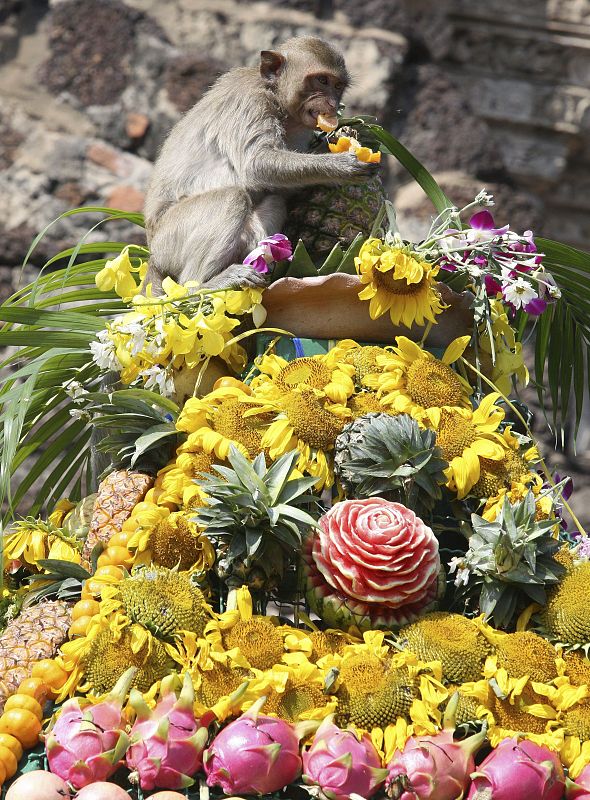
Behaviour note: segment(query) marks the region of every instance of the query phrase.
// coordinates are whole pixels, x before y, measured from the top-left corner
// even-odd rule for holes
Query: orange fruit
[[[377,152],[373,152],[369,158],[369,163],[375,163],[379,164],[381,161],[381,151],[375,151]]]
[[[213,390],[224,388],[236,388],[242,390],[247,394],[251,395],[252,391],[249,386],[240,380],[230,376],[223,376],[216,381],[213,386]]]
[[[17,761],[21,758],[23,753],[23,749],[19,741],[13,736],[8,734],[2,733],[0,736],[0,746],[4,747],[12,751]]]
[[[361,147],[356,150],[356,155],[358,160],[362,162],[368,163],[371,155],[371,149],[366,147]]]
[[[40,720],[43,718],[43,710],[39,702],[35,698],[28,695],[17,692],[9,697],[6,702],[4,708],[5,712],[15,709],[24,709],[31,712]]]
[[[85,636],[92,621],[92,616],[82,616],[71,623],[68,633],[69,638],[73,638],[75,636]]]
[[[130,535],[127,530],[123,530],[113,535],[109,540],[108,545],[110,547],[114,547],[118,546],[126,548]]]
[[[100,558],[108,559],[108,563],[99,566],[95,574],[96,577],[100,574],[112,574],[115,578],[115,573],[103,573],[98,571],[105,570],[110,566],[122,565],[127,566],[133,562],[133,556],[126,547],[109,545]]]
[[[11,778],[16,773],[18,766],[17,758],[11,750],[4,746],[0,745],[0,760],[6,771],[6,779]]]
[[[7,773],[6,768],[2,762],[0,762],[0,786],[4,783],[7,778]]]
[[[6,733],[16,737],[24,749],[30,749],[38,743],[38,739],[41,728],[41,722],[32,712],[22,708],[14,708],[4,712],[0,717],[0,733]]]
[[[40,677],[31,677],[23,680],[19,685],[18,692],[20,694],[28,695],[35,698],[42,706],[51,692],[50,687]]]
[[[93,598],[87,598],[79,601],[75,604],[72,610],[72,621],[76,621],[78,618],[89,616],[91,617],[99,612],[100,607],[98,602]]]
[[[32,671],[32,678],[39,678],[45,682],[52,690],[57,691],[64,685],[68,677],[68,673],[53,659],[42,659],[34,664]]]
[[[97,567],[96,571],[92,577],[95,578],[110,578],[114,581],[122,581],[125,575],[122,569],[111,561],[111,563],[107,564],[103,567]],[[111,557],[109,550],[124,550],[127,555],[131,556],[131,553],[124,547],[109,547],[105,552]],[[112,581],[105,581],[105,583],[111,583]]]

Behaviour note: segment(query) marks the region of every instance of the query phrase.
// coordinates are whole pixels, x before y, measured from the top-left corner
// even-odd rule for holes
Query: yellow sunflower
[[[469,336],[459,337],[449,344],[440,360],[414,342],[405,337],[396,338],[397,345],[392,352],[385,351],[378,359],[384,370],[378,377],[377,385],[384,407],[393,409],[397,413],[408,413],[421,422],[427,409],[434,407],[470,407],[470,396],[472,389],[468,382],[449,366],[462,355],[469,342]]]
[[[75,537],[70,537],[59,528],[55,527],[52,523],[30,517],[18,521],[13,524],[10,531],[5,535],[3,545],[3,557],[6,562],[20,560],[32,567],[38,567],[39,559],[55,558],[80,563],[81,557]]]
[[[351,417],[351,411],[345,406],[327,402],[310,389],[292,391],[269,403],[261,401],[258,410],[247,411],[247,415],[274,412],[274,417],[262,435],[260,449],[267,449],[271,459],[275,460],[288,451],[296,449],[301,453],[295,467],[300,472],[317,478],[316,489],[330,488],[334,482],[332,460],[328,454],[334,447],[335,440]]]
[[[490,691],[487,707],[481,706],[479,711],[488,722],[488,737],[493,747],[497,746],[502,739],[519,735],[551,750],[559,752],[563,745],[564,731],[558,720],[558,712],[553,705],[545,701],[545,696],[541,692],[543,684],[534,684],[525,686],[520,694],[513,693],[509,698],[503,699]]]
[[[204,573],[212,567],[215,561],[215,551],[210,541],[186,514],[174,512],[150,529],[138,531],[130,537],[127,545],[130,550],[135,552],[134,566],[153,564],[171,569],[176,567],[182,571]]]
[[[505,457],[505,440],[497,428],[504,418],[504,412],[494,404],[500,395],[493,393],[484,398],[478,408],[474,411],[462,408],[430,408],[426,416],[430,424],[437,432],[437,444],[449,465],[445,472],[448,487],[461,499],[465,497],[481,477],[481,458],[498,461]]]
[[[531,469],[531,465],[540,458],[536,447],[520,448],[509,427],[501,433],[506,443],[506,450],[502,460],[481,459],[481,471],[479,480],[471,490],[471,494],[478,498],[487,499],[497,496],[503,491],[520,490],[522,494],[526,494],[527,490],[538,485],[540,480],[539,475]]]
[[[269,686],[264,712],[275,715],[292,723],[304,720],[319,720],[336,711],[337,697],[324,693],[325,674],[318,666],[309,662],[302,652],[285,654],[285,663],[275,665],[272,669],[264,674]]]
[[[355,373],[355,367],[341,360],[341,354],[336,347],[325,354],[301,357],[290,361],[273,354],[263,356],[255,362],[260,374],[250,383],[254,396],[264,400],[275,400],[295,390],[312,392],[321,397],[326,397],[333,402],[343,404],[354,391],[353,377]]]
[[[415,324],[423,325],[427,322],[436,323],[436,318],[445,308],[437,288],[435,279],[439,269],[410,248],[402,246],[391,246],[376,238],[369,238],[363,245],[358,256],[355,260],[355,266],[361,282],[366,287],[359,292],[359,300],[370,300],[369,311],[371,319],[377,319],[388,311],[393,325],[409,327]]]
[[[215,456],[222,461],[226,459],[233,444],[243,455],[252,459],[263,449],[261,445],[263,432],[267,421],[264,415],[260,415],[260,408],[247,393],[236,387],[225,387],[213,391],[201,398],[189,398],[185,405],[176,425],[177,429],[190,434],[182,448],[183,452],[202,452]],[[256,416],[246,415],[247,410],[256,409]]]

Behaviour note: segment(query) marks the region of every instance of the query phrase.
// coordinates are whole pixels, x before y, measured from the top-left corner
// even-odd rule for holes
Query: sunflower
[[[176,425],[177,429],[189,434],[187,440],[181,448],[184,453],[203,453],[216,456],[220,460],[226,459],[233,444],[243,455],[252,459],[262,450],[262,435],[266,422],[265,414],[260,414],[259,406],[251,402],[250,396],[237,387],[225,387],[213,391],[201,398],[189,398],[185,405]],[[257,410],[256,416],[247,416],[246,412],[253,409]]]
[[[137,551],[133,566],[153,564],[171,569],[176,567],[181,571],[198,572],[203,573],[210,569],[215,561],[215,550],[207,537],[203,535],[197,526],[184,513],[174,512],[147,531],[138,531],[129,538],[128,548]]]
[[[355,373],[355,367],[342,361],[340,352],[337,348],[333,348],[326,354],[300,357],[290,361],[273,354],[263,356],[255,361],[259,374],[250,384],[255,396],[264,400],[275,400],[296,390],[315,393],[318,397],[325,397],[334,403],[344,404],[349,396],[354,392],[353,377]]]
[[[587,656],[590,649],[590,562],[582,562],[574,565],[572,569],[564,575],[560,582],[549,590],[546,605],[538,614],[541,633],[557,643],[564,645],[569,649],[582,649]]]
[[[493,747],[497,746],[502,739],[519,735],[554,751],[559,751],[563,744],[564,729],[559,726],[557,710],[551,705],[546,702],[543,696],[527,686],[520,695],[506,699],[502,699],[492,692],[485,716],[488,720],[488,737]],[[535,684],[535,689],[540,685]]]
[[[504,670],[510,678],[520,679],[526,677],[535,682],[548,684],[558,676],[557,663],[558,654],[554,646],[547,640],[531,631],[519,631],[511,633],[504,633],[495,631],[493,638],[495,652],[493,657],[498,670]]]
[[[438,273],[438,267],[427,261],[420,254],[405,246],[391,246],[376,238],[369,238],[363,245],[355,261],[355,266],[361,282],[366,287],[359,292],[359,300],[370,300],[369,313],[372,320],[376,319],[389,311],[392,324],[398,326],[402,324],[409,329],[414,324],[423,325],[427,322],[436,323],[436,318],[445,308],[437,288],[435,278]]]
[[[384,348],[374,345],[361,345],[353,340],[340,340],[330,352],[337,356],[343,362],[354,367],[353,379],[356,386],[363,388],[375,387],[379,374],[383,373],[383,368],[378,359],[385,352]]]
[[[590,661],[586,655],[579,650],[567,652],[563,654],[563,668],[562,672],[566,675],[570,683],[577,686],[584,685],[590,686]]]
[[[414,342],[405,337],[401,336],[396,339],[397,345],[392,352],[385,352],[378,359],[384,370],[377,380],[377,385],[383,405],[390,408],[397,413],[408,413],[421,422],[427,409],[434,407],[471,407],[469,397],[473,390],[468,382],[454,371],[450,365],[462,355],[469,341],[469,336],[459,337],[449,344],[440,360]]]
[[[288,663],[278,664],[265,676],[269,682],[269,689],[264,707],[264,713],[274,714],[291,723],[310,719],[319,720],[334,712],[337,705],[337,698],[325,693],[324,688],[325,679],[324,672],[315,665],[309,662],[302,653],[292,653],[287,659]]]
[[[445,471],[448,487],[457,493],[458,499],[463,499],[481,477],[481,458],[499,462],[506,454],[505,440],[497,430],[504,417],[504,412],[493,404],[498,398],[497,392],[484,397],[478,408],[474,412],[461,408],[432,408],[428,410],[428,420],[437,433],[437,444],[449,465]]]
[[[436,660],[441,662],[444,678],[451,683],[461,683],[479,680],[486,656],[491,652],[491,646],[474,621],[461,615],[444,612],[434,612],[426,615],[416,622],[402,628],[398,633],[398,642],[414,653],[422,660],[427,662]]]
[[[29,517],[18,521],[13,524],[10,531],[5,535],[3,545],[3,557],[5,562],[21,560],[31,567],[38,568],[38,561],[49,557],[51,551],[51,557],[80,563],[81,557],[75,537],[69,537],[61,529],[56,527],[50,522]]]
[[[531,471],[530,464],[536,452],[536,448],[532,448],[524,453],[513,449],[507,449],[501,460],[496,460],[481,458],[480,463],[481,471],[479,481],[472,487],[471,494],[476,497],[489,499],[498,496],[502,490],[520,489],[524,492],[537,482],[538,476],[536,472]]]
[[[332,486],[334,481],[332,462],[327,453],[333,449],[336,439],[351,416],[350,410],[344,406],[328,403],[310,389],[297,389],[289,392],[273,403],[277,412],[262,436],[261,449],[268,449],[271,460],[277,459],[288,451],[296,449],[301,453],[295,467],[301,472],[317,478],[316,488],[320,489]],[[262,402],[259,412],[248,413],[265,413],[273,406]]]

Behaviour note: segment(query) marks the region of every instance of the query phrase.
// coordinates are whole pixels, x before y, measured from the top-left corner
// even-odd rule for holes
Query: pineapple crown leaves
[[[124,389],[107,392],[93,392],[83,396],[85,402],[84,411],[90,416],[92,427],[104,430],[105,434],[96,445],[99,451],[109,454],[113,465],[118,468],[127,468],[154,474],[169,461],[172,452],[180,443],[181,434],[176,430],[175,424],[179,411],[178,407],[170,400],[154,392],[142,389]]]
[[[460,561],[467,593],[475,588],[480,590],[479,605],[481,610],[487,617],[491,617],[497,627],[506,627],[521,604],[532,601],[543,605],[546,601],[546,586],[557,583],[563,575],[566,569],[553,558],[561,543],[553,535],[555,519],[536,520],[536,499],[530,490],[524,499],[512,506],[506,496],[498,518],[492,523],[475,514],[471,515],[473,532],[469,538],[469,549]]]
[[[219,477],[207,474],[196,482],[206,494],[208,505],[200,509],[195,521],[206,529],[207,535],[230,539],[229,559],[243,558],[247,561],[255,561],[271,538],[289,552],[298,550],[302,542],[302,530],[316,525],[316,519],[301,507],[318,501],[307,492],[317,482],[315,477],[289,479],[299,455],[298,451],[289,451],[267,469],[264,453],[259,454],[252,463],[232,446],[228,459],[232,467],[216,466]]]
[[[422,506],[430,510],[436,501],[442,497],[442,486],[446,480],[443,470],[448,466],[436,444],[436,433],[430,429],[420,430],[418,423],[408,415],[369,414],[359,418],[366,421],[362,429],[362,440],[349,442],[345,459],[338,464],[339,475],[353,490],[356,497],[367,497],[397,492],[409,507]],[[358,419],[352,425],[358,425]]]
[[[69,561],[57,559],[40,559],[37,563],[44,571],[28,578],[31,589],[27,596],[25,605],[29,605],[51,597],[66,600],[72,600],[79,599],[83,582],[92,576],[80,565]]]

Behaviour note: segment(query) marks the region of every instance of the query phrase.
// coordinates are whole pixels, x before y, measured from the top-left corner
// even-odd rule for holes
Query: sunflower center
[[[131,644],[131,632],[125,629],[118,640],[114,639],[111,631],[107,629],[98,634],[92,645],[85,662],[85,674],[97,695],[111,690],[122,674],[131,666],[137,667],[138,670],[131,685],[144,693],[155,683],[174,668],[172,659],[168,656],[162,643],[154,639],[150,643],[146,643],[138,652],[134,653]]]
[[[242,654],[249,662],[252,667],[261,670],[268,670],[274,665],[281,661],[284,651],[284,646],[281,634],[271,622],[265,619],[253,617],[239,622],[223,634],[223,644],[225,649],[239,648]]]
[[[203,452],[186,454],[188,457],[184,470],[188,471],[193,478],[200,477],[202,473],[210,473],[214,460],[213,455]]]
[[[344,427],[345,421],[323,408],[317,397],[311,392],[291,392],[283,399],[282,404],[285,413],[293,428],[294,434],[303,442],[313,448],[325,450],[331,448]]]
[[[421,280],[415,283],[408,283],[405,278],[397,279],[393,277],[393,270],[385,272],[375,269],[373,272],[373,280],[378,286],[395,295],[412,296],[419,294],[423,290],[424,284],[428,281],[424,275]]]
[[[215,664],[211,670],[204,670],[201,674],[201,682],[198,692],[198,697],[204,705],[211,707],[223,697],[229,696],[241,686],[244,681],[252,677],[250,671],[243,668],[231,668],[221,664]]]
[[[399,635],[400,642],[425,662],[441,660],[444,676],[449,681],[461,683],[479,680],[484,660],[491,650],[490,645],[474,623],[469,619],[460,615],[443,612],[433,612],[422,619],[400,630]]]
[[[502,700],[493,695],[492,699],[491,710],[496,723],[501,727],[513,731],[527,733],[544,734],[546,728],[547,720],[528,713],[527,712],[521,699],[517,697],[513,705],[507,700]],[[527,698],[527,700],[533,700],[533,698]],[[540,702],[544,702],[541,698]]]
[[[355,367],[355,379],[358,384],[362,383],[363,378],[368,374],[383,372],[383,368],[377,364],[377,356],[383,353],[383,349],[377,346],[365,346],[356,348],[348,352],[345,358],[345,362]]]
[[[321,658],[328,654],[341,653],[348,642],[344,635],[333,631],[314,631],[308,636],[312,642],[312,652],[310,658],[311,662],[316,662]]]
[[[241,402],[235,399],[226,399],[218,406],[212,422],[214,430],[227,438],[238,442],[244,446],[252,459],[261,451],[261,434],[257,428],[258,422],[254,417],[244,417],[245,411],[255,407],[251,404]]]
[[[338,714],[337,723],[342,726],[351,723],[359,727],[369,730],[375,727],[384,727],[395,722],[399,716],[408,717],[410,707],[417,694],[414,684],[406,667],[395,669],[390,668],[376,657],[363,654],[351,658],[349,664],[343,663],[340,675],[342,683],[337,693],[338,701]]]
[[[566,734],[576,736],[582,741],[586,741],[590,739],[590,704],[586,702],[573,707],[565,714],[564,725]]]
[[[519,678],[527,674],[533,682],[547,683],[557,677],[557,669],[555,660],[557,656],[555,649],[547,640],[530,631],[512,633],[502,640],[496,649],[498,667],[505,668],[510,677]]]
[[[330,701],[330,697],[325,694],[319,685],[292,681],[290,678],[284,692],[278,693],[271,697],[265,706],[265,712],[275,713],[282,719],[293,723],[298,721],[301,714],[315,708],[320,708],[324,706]]]
[[[376,392],[362,391],[350,398],[349,405],[354,419],[369,413],[381,413],[385,412],[385,408],[381,404],[377,396]]]
[[[437,438],[436,443],[441,448],[444,458],[449,461],[456,457],[461,457],[465,449],[477,440],[477,431],[471,420],[464,418],[462,415],[444,410],[441,413],[440,422],[437,433]]]
[[[550,637],[564,644],[571,645],[584,645],[590,642],[590,563],[586,562],[576,566],[549,592],[548,601],[540,616],[543,627],[548,633]]]
[[[504,458],[496,461],[484,458],[480,459],[481,472],[479,481],[475,485],[472,492],[475,496],[484,498],[496,496],[504,488],[510,489],[514,483],[530,484],[531,474],[525,459],[520,454],[513,451],[507,451]]]
[[[332,375],[331,370],[323,363],[319,359],[315,359],[310,357],[301,357],[290,362],[282,368],[275,379],[275,383],[280,390],[284,392],[288,392],[297,387],[303,384],[314,389],[322,389],[331,381]]]
[[[152,559],[154,563],[171,569],[178,565],[178,570],[185,571],[195,567],[205,569],[211,566],[208,550],[204,541],[200,536],[193,533],[187,520],[180,518],[173,523],[166,519],[159,523],[154,529],[149,538],[149,547],[152,553]]]
[[[406,380],[407,391],[413,401],[425,408],[460,405],[463,397],[462,385],[456,373],[447,365],[438,360],[418,358],[407,369]]]

